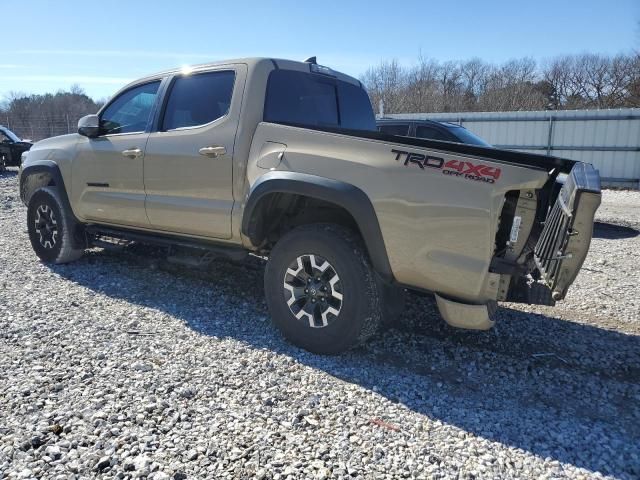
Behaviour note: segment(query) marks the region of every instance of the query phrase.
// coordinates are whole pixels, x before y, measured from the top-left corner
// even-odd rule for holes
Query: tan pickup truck
[[[305,62],[257,58],[225,61],[151,75],[125,86],[96,114],[80,119],[78,133],[40,141],[23,158],[19,182],[21,199],[28,207],[28,230],[33,248],[42,261],[60,263],[76,260],[88,246],[141,242],[166,246],[173,256],[183,254],[240,258],[251,252],[268,258],[265,274],[265,294],[273,321],[292,342],[314,352],[336,353],[362,342],[401,311],[404,288],[433,293],[444,319],[455,327],[489,329],[497,301],[551,304],[564,297],[584,261],[591,240],[594,214],[600,202],[600,178],[591,165],[558,158],[446,142],[394,136],[378,132],[369,99],[360,81],[317,64],[313,58]]]

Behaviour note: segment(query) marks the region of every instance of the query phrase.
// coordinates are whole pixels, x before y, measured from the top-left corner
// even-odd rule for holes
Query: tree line
[[[376,112],[382,99],[385,113],[542,110],[587,109],[640,107],[640,53],[609,56],[594,54],[568,55],[557,57],[541,64],[530,58],[514,59],[501,64],[492,64],[476,58],[470,60],[441,62],[421,56],[415,66],[403,68],[397,60],[382,61],[378,66],[368,69],[360,79],[367,89]]]
[[[54,94],[25,94],[11,91],[7,96],[4,105],[0,105],[0,123],[8,127],[22,138],[37,140],[63,134],[75,132],[77,128],[77,122],[81,117],[90,113],[96,113],[104,102],[91,99],[80,86],[74,85],[67,91],[59,91]]]
[[[409,113],[489,111],[540,110],[640,107],[640,53],[609,56],[593,54],[561,56],[540,64],[530,58],[514,59],[501,64],[492,64],[477,58],[464,61],[439,62],[422,56],[414,67],[404,67],[396,60],[383,61],[377,66],[369,68],[360,79],[369,92],[373,107],[377,112],[382,99],[385,113]],[[0,124],[5,124],[21,137],[36,140],[75,131],[78,119],[87,114],[97,112],[104,102],[91,99],[79,86],[75,85],[68,91],[60,91],[54,94],[24,94],[11,92],[0,106]]]

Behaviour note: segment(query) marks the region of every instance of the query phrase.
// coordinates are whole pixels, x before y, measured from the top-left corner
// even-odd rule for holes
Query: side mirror
[[[78,121],[78,134],[91,138],[97,137],[100,131],[99,120],[99,116],[95,114],[91,114],[83,117]]]

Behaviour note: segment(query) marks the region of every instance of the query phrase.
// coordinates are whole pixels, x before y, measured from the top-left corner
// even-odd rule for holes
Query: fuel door
[[[278,167],[284,157],[287,145],[281,143],[268,141],[263,144],[258,157],[257,166],[262,169],[271,170]]]

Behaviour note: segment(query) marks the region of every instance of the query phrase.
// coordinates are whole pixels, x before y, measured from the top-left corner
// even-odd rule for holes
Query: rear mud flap
[[[487,330],[493,327],[495,323],[494,315],[497,309],[497,305],[494,301],[487,304],[469,304],[453,301],[445,298],[435,293],[436,302],[440,312],[446,323],[453,327],[466,329],[479,330]]]

